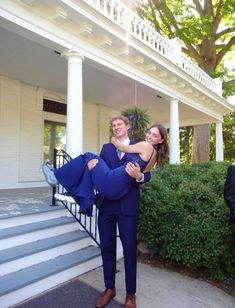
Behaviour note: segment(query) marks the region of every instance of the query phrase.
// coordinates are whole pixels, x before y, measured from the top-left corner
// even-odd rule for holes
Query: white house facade
[[[216,123],[216,160],[223,160],[223,146],[222,129],[223,115],[233,110],[233,106],[222,97],[221,81],[212,79],[196,65],[182,54],[180,41],[176,40],[165,40],[120,0],[2,0],[0,4],[0,134],[1,140],[0,163],[0,189],[46,186],[40,167],[46,156],[58,142],[63,146],[66,142],[66,150],[73,157],[85,151],[90,151],[98,153],[103,143],[109,140],[109,121],[111,117],[119,114],[122,109],[136,106],[147,110],[153,123],[158,122],[168,127],[170,132],[170,163],[179,163],[179,127],[183,126],[210,123]]]

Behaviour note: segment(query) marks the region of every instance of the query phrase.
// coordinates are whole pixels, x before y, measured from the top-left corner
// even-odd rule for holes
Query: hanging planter
[[[145,135],[147,130],[150,125],[150,117],[147,112],[146,110],[143,110],[137,107],[133,107],[135,108],[130,108],[126,109],[121,112],[122,115],[128,117],[132,124],[132,126],[129,133],[129,137],[136,142],[142,141],[145,139]]]

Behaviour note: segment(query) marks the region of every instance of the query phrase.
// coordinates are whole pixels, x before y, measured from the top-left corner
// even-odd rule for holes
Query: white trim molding
[[[62,55],[68,60],[68,68],[67,91],[67,117],[66,140],[66,149],[69,155],[74,158],[83,152],[83,90],[82,69],[82,65],[84,58],[81,54],[70,50]]]
[[[216,124],[216,161],[223,161],[224,159],[223,142],[223,136],[222,123],[221,121],[217,121]]]
[[[174,98],[171,98],[170,101],[170,148],[170,163],[173,164],[179,164],[180,162],[180,151],[179,132],[179,111],[178,100]]]

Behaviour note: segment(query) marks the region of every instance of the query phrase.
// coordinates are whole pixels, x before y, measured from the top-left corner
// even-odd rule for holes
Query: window
[[[44,123],[44,161],[49,161],[53,164],[53,160],[54,148],[60,149],[64,149],[65,151],[66,139],[66,128],[65,124],[56,122],[48,121],[46,120]]]

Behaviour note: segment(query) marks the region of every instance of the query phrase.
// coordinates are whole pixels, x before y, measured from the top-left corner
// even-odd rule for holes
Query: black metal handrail
[[[56,199],[55,196],[57,193],[64,196],[70,196],[67,192],[64,187],[59,184],[54,187],[53,186],[52,197],[52,206],[56,206],[56,200],[62,203],[65,207],[70,213],[78,222],[89,236],[93,239],[98,246],[100,246],[100,244],[98,238],[98,210],[96,206],[94,204],[93,207],[92,216],[88,216],[85,214],[79,212],[79,204],[77,204],[74,200],[71,202],[66,201],[66,198],[63,200]],[[68,162],[72,159],[67,152],[61,149],[54,149],[54,160],[53,162],[54,168],[58,168]]]

